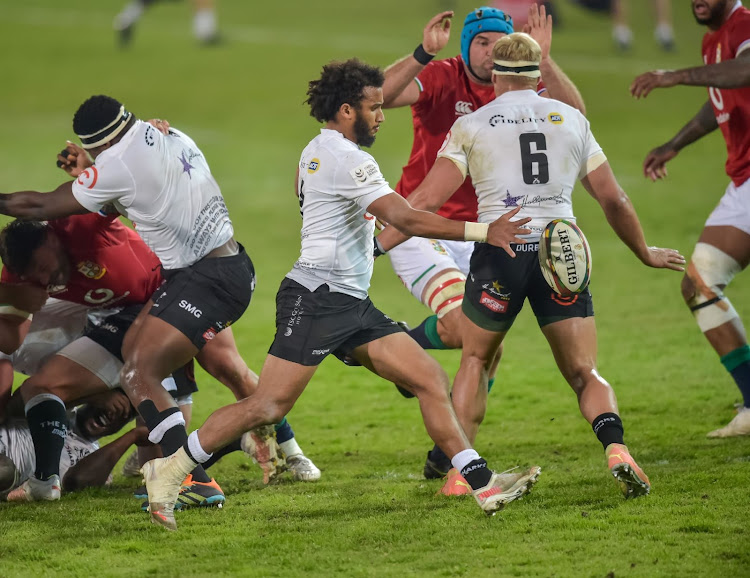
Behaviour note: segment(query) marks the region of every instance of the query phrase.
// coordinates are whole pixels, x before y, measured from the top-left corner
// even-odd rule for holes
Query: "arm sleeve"
[[[469,146],[469,141],[467,132],[465,126],[464,117],[460,117],[453,125],[450,131],[447,133],[445,141],[438,152],[437,157],[443,157],[453,161],[465,179],[467,177],[469,164],[468,160]]]
[[[578,179],[582,179],[605,162],[607,159],[600,145],[599,145],[590,129],[590,123],[584,117],[583,121],[584,135],[584,140]]]
[[[73,183],[72,190],[74,196],[81,205],[91,212],[99,212],[105,205],[115,202],[121,202],[124,197],[134,194],[135,182],[130,172],[119,159],[111,159],[101,167],[94,165],[85,170]]]
[[[393,192],[381,172],[377,163],[372,156],[362,151],[357,151],[356,153],[348,155],[341,163],[337,172],[336,190],[341,196],[354,201],[365,211],[373,201]]]

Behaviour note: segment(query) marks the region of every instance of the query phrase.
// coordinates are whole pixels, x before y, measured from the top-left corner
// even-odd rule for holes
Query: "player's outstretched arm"
[[[710,101],[707,101],[696,115],[668,142],[650,151],[646,157],[643,166],[644,176],[654,181],[667,177],[666,163],[677,155],[681,149],[718,128],[718,124]]]
[[[385,81],[383,87],[384,103],[383,108],[394,108],[411,105],[417,102],[419,95],[419,89],[413,81],[429,62],[449,41],[451,21],[454,11],[444,11],[431,18],[425,26],[421,45],[414,53],[406,56],[385,69]]]
[[[544,96],[558,100],[575,108],[585,115],[586,111],[582,96],[575,85],[550,56],[553,23],[551,16],[546,14],[546,7],[533,4],[529,6],[528,21],[523,31],[532,36],[542,48],[542,58],[540,64],[541,77],[546,89]]]
[[[586,189],[601,206],[610,225],[618,236],[645,265],[656,268],[666,268],[678,271],[684,271],[685,258],[676,250],[648,246],[638,217],[627,194],[618,184],[608,162],[606,161],[582,179],[582,183]]]
[[[4,194],[0,194],[0,214],[27,220],[47,220],[65,217],[76,214],[82,214],[90,212],[77,201],[72,192],[72,181],[67,181],[50,193],[42,193],[34,191],[26,191]]]
[[[667,88],[678,85],[712,87],[720,89],[729,89],[746,87],[750,86],[750,50],[746,50],[734,59],[718,63],[698,67],[675,70],[658,70],[645,73],[635,78],[630,87],[631,94],[636,98],[645,98],[654,88]]]
[[[446,158],[439,157],[421,184],[416,188],[408,198],[408,203],[415,209],[432,212],[436,212],[455,192],[465,180],[461,172],[452,161]],[[409,236],[405,235],[394,227],[387,227],[378,237],[379,243],[384,252],[388,251],[407,240]]]

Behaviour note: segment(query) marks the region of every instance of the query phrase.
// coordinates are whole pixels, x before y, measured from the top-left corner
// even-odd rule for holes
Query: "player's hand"
[[[553,27],[552,16],[546,14],[546,9],[544,5],[540,6],[536,4],[531,4],[529,8],[527,24],[524,26],[523,31],[529,34],[541,47],[541,56],[543,60],[549,56],[551,47],[552,27]]]
[[[679,153],[671,145],[666,144],[655,148],[649,152],[644,161],[643,168],[645,177],[655,181],[666,177],[668,173],[666,167],[666,163],[675,157]]]
[[[679,84],[679,79],[675,71],[669,70],[657,70],[642,74],[635,78],[630,87],[630,94],[637,99],[646,97],[654,88],[667,88]]]
[[[646,255],[643,257],[642,262],[649,267],[670,269],[677,271],[684,271],[684,266],[686,262],[685,258],[677,251],[673,249],[654,247],[648,247]]]
[[[169,134],[170,125],[168,121],[163,119],[151,119],[147,121],[147,122],[159,130],[162,134],[166,135]]]
[[[424,29],[423,36],[422,47],[428,54],[435,55],[446,46],[449,40],[450,36],[451,19],[454,15],[454,11],[445,11],[436,15],[430,19]]]
[[[516,256],[510,245],[512,243],[523,244],[527,242],[517,236],[522,235],[530,234],[532,230],[522,227],[532,220],[528,217],[512,221],[510,220],[521,210],[521,206],[516,208],[502,216],[489,225],[487,243],[502,248],[512,257]]]
[[[61,151],[57,156],[57,167],[60,168],[73,178],[77,178],[83,171],[93,165],[93,162],[86,151],[81,147],[70,141],[66,141],[67,143],[66,148]]]
[[[48,298],[47,289],[36,285],[24,284],[10,284],[2,283],[2,299],[14,307],[22,311],[33,314],[39,311],[44,305]]]

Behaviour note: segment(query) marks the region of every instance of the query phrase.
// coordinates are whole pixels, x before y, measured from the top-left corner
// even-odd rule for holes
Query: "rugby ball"
[[[538,256],[541,270],[546,281],[555,292],[562,296],[570,296],[585,291],[590,281],[592,262],[589,244],[580,228],[572,222],[565,219],[556,219],[548,223],[540,239]]]

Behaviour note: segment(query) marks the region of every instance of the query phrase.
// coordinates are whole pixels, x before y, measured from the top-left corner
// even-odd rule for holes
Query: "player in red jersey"
[[[683,297],[693,313],[700,328],[743,394],[743,406],[727,426],[708,433],[708,437],[732,437],[750,434],[750,350],[742,321],[723,291],[737,273],[745,269],[750,261],[750,49],[750,11],[734,0],[692,0],[692,9],[697,22],[709,28],[702,41],[702,54],[705,66],[671,71],[660,70],[642,74],[633,81],[630,92],[637,98],[645,97],[655,88],[683,85],[708,87],[709,98],[697,114],[671,140],[649,152],[644,162],[644,175],[654,181],[666,177],[666,163],[677,155],[681,149],[718,128],[722,131],[728,151],[726,171],[731,180],[720,202],[708,218],[696,246],[682,284]]]
[[[495,99],[492,81],[492,48],[499,38],[513,32],[513,23],[509,16],[496,8],[482,7],[467,14],[461,36],[461,55],[438,61],[431,60],[449,41],[452,11],[442,12],[431,19],[424,28],[422,44],[411,54],[385,70],[384,109],[411,105],[414,128],[414,141],[410,158],[395,189],[416,208],[433,211],[449,219],[477,221],[477,199],[471,180],[467,179],[442,207],[432,206],[422,196],[410,196],[432,168],[439,150],[456,118],[470,113]],[[462,316],[461,307],[473,243],[461,241],[440,241],[415,237],[395,247],[404,237],[391,227],[376,238],[376,255],[389,251],[393,269],[411,293],[434,312],[409,334],[425,349],[461,348],[462,343],[460,327]],[[527,31],[542,46],[543,56],[540,66],[543,84],[538,87],[538,93],[563,101],[585,113],[583,101],[576,87],[550,57],[552,23],[544,8],[534,4],[529,9]],[[479,426],[473,400],[463,398],[460,392],[453,392],[453,402],[459,419],[470,440],[474,439]],[[436,446],[428,455],[424,470],[425,478],[443,477],[450,468],[450,462]],[[501,351],[490,374],[491,387]]]

